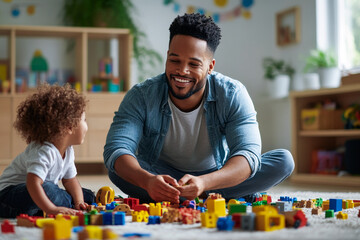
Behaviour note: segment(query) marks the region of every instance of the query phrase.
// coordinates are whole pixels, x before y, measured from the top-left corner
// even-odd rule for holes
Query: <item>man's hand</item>
[[[153,200],[157,202],[165,201],[169,201],[172,203],[179,203],[179,201],[180,191],[174,188],[178,186],[177,180],[168,175],[153,175],[148,182],[146,189],[148,193]]]
[[[180,197],[181,196],[184,197],[187,199],[192,200],[194,199],[203,193],[205,189],[205,186],[203,180],[199,177],[194,176],[189,174],[185,174],[178,182],[178,184],[181,186],[177,188],[181,191]]]

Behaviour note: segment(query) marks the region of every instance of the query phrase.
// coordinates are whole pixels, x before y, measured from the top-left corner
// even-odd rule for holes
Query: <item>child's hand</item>
[[[64,215],[76,215],[77,211],[78,213],[79,211],[74,209],[63,207],[57,207],[49,211],[46,211],[46,214],[51,215],[63,214]]]
[[[75,209],[78,210],[86,210],[88,206],[88,204],[84,202],[79,202],[75,203]]]

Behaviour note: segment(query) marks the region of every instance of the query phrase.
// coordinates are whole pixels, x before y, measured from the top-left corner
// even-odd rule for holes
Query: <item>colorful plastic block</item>
[[[162,216],[162,210],[161,203],[156,203],[156,206],[154,203],[150,203],[149,206],[149,215],[156,216]]]
[[[217,223],[217,229],[220,231],[232,231],[234,224],[234,223],[231,218],[232,217],[220,217],[222,218],[218,218]]]
[[[256,206],[258,207],[253,207],[253,212],[256,213],[256,222],[255,227],[256,225],[256,230],[265,231],[270,231],[277,230],[281,229],[285,227],[285,219],[284,215],[279,214],[276,208],[272,206]]]
[[[149,216],[148,221],[149,226],[151,224],[160,224],[160,216]]]
[[[254,231],[255,229],[255,219],[256,217],[254,213],[248,213],[246,214],[242,214],[241,217],[241,229],[245,231]]]
[[[328,209],[330,210],[326,210],[325,213],[325,218],[333,218],[334,216],[334,210],[330,209],[332,210]]]
[[[342,199],[329,199],[330,204],[329,207],[330,210],[334,210],[334,212],[337,212],[342,210]]]
[[[246,205],[240,204],[228,204],[228,215],[231,215],[235,213],[246,213],[247,207]]]
[[[46,222],[44,223],[43,232],[43,239],[46,240],[50,239],[54,240],[63,239],[69,239],[71,236],[71,232],[72,224],[71,220],[68,220],[64,218],[61,214],[58,214],[53,222]]]
[[[344,213],[340,211],[336,216],[337,219],[344,219],[342,220],[348,219],[348,214],[346,213]]]
[[[125,198],[123,201],[125,202],[123,203],[129,205],[130,209],[132,209],[137,205],[139,205],[139,199],[133,198]]]
[[[126,221],[125,220],[125,212],[115,212],[113,213],[114,215],[114,225],[125,225]]]
[[[1,225],[1,232],[4,234],[11,233],[15,233],[14,226],[13,224],[9,222],[10,221],[6,219],[6,221],[5,219]]]
[[[232,219],[234,223],[234,228],[241,228],[241,222],[242,214],[240,213],[235,213],[231,215],[232,217]]]
[[[205,213],[201,213],[201,226],[207,228],[216,228],[216,225],[218,216],[214,213],[208,212],[203,212]]]
[[[207,208],[209,213],[214,213],[219,217],[225,217],[226,215],[226,205],[225,200],[224,198],[221,198],[217,199],[208,199],[206,202]]]
[[[286,201],[279,201],[277,202],[276,203],[276,207],[280,213],[286,212],[288,211],[292,211],[292,202]]]

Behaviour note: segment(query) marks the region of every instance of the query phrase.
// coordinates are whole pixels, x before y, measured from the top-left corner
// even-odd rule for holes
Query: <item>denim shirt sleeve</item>
[[[109,130],[107,137],[103,155],[105,164],[109,170],[114,171],[114,164],[117,158],[121,156],[126,154],[131,155],[136,158],[135,154],[137,149],[138,144],[142,136],[142,132],[144,119],[144,112],[141,106],[144,106],[142,97],[138,88],[134,87],[126,94],[118,110],[115,114],[114,118]]]
[[[260,167],[261,163],[261,140],[260,133],[256,116],[256,112],[252,101],[244,85],[239,82],[234,88],[230,89],[228,99],[230,102],[226,105],[230,107],[227,111],[227,121],[225,131],[226,139],[230,150],[230,154],[229,158],[240,155],[245,157],[250,165],[251,171],[250,177],[253,177]]]

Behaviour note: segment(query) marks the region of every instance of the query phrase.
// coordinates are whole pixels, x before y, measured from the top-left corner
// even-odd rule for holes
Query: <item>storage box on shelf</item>
[[[76,163],[101,163],[103,148],[105,141],[106,135],[112,121],[113,116],[124,96],[126,91],[130,89],[130,75],[132,52],[132,37],[128,29],[92,28],[66,27],[24,26],[0,26],[0,38],[6,38],[5,44],[0,44],[0,48],[4,48],[8,50],[7,59],[1,59],[0,63],[6,63],[8,76],[9,90],[5,93],[0,91],[0,107],[1,111],[0,120],[0,174],[16,155],[23,151],[26,145],[12,126],[16,116],[16,111],[18,104],[34,91],[30,89],[20,93],[16,84],[16,68],[17,62],[16,57],[21,56],[21,52],[17,54],[17,40],[23,38],[41,38],[46,40],[50,38],[67,39],[72,39],[75,44],[74,49],[76,58],[74,71],[78,89],[85,95],[87,100],[89,100],[87,108],[87,118],[89,129],[85,140],[83,144],[75,147],[76,159]],[[90,41],[99,40],[110,41],[110,39],[116,39],[118,54],[117,64],[118,76],[111,75],[111,79],[116,79],[116,82],[123,85],[115,86],[109,81],[109,87],[95,93],[89,87],[92,83],[94,77],[89,65],[89,58],[93,56],[92,51],[97,50],[88,45]],[[106,75],[105,78],[110,77]]]
[[[360,186],[360,176],[344,176],[316,174],[311,174],[312,164],[312,153],[316,150],[322,149],[325,150],[333,150],[345,145],[345,141],[352,139],[360,139],[360,129],[344,129],[339,122],[328,125],[327,129],[324,129],[324,123],[320,123],[311,129],[304,129],[303,122],[302,113],[311,103],[318,102],[331,98],[343,109],[354,103],[360,103],[360,84],[348,85],[338,88],[314,90],[299,92],[291,92],[290,96],[292,107],[292,151],[295,162],[295,170],[291,177],[292,181],[301,183],[324,184],[328,184],[346,186]],[[322,115],[319,110],[317,113],[320,121]],[[335,111],[329,114],[340,115]],[[353,158],[352,161],[360,161],[360,159]]]

